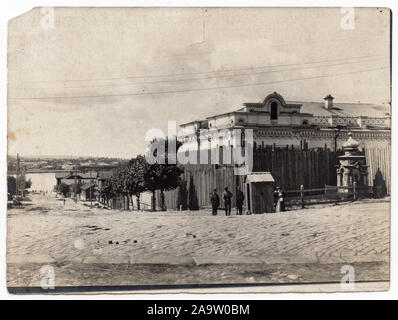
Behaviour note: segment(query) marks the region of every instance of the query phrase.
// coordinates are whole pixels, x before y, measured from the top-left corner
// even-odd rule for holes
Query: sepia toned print
[[[145,290],[191,290],[200,287],[203,292],[224,291],[287,292],[388,290],[390,278],[390,161],[391,143],[390,52],[390,10],[383,8],[77,8],[49,7],[33,9],[9,22],[8,47],[8,131],[7,286],[11,293],[121,292]]]

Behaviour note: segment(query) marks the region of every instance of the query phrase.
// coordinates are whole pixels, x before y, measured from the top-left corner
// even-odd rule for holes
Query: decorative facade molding
[[[371,117],[363,116],[353,117],[334,115],[328,116],[312,116],[312,124],[322,127],[335,126],[344,126],[361,128],[365,128],[369,126],[372,127],[378,127],[387,128],[389,127],[390,119],[389,117]]]

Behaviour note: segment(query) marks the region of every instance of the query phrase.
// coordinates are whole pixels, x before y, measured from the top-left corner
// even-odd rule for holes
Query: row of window
[[[270,105],[270,119],[273,120],[278,120],[278,103],[274,101]],[[310,123],[306,119],[302,121],[302,125],[307,125]],[[242,124],[245,122],[244,119],[240,118],[242,119],[238,119],[238,124]],[[231,123],[235,122],[233,121],[235,120],[231,119]],[[212,123],[211,124],[210,122],[209,127],[212,127]]]

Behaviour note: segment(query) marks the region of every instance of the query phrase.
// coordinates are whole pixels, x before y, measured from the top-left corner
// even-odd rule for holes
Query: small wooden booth
[[[246,209],[250,212],[254,214],[269,213],[274,212],[274,205],[273,194],[275,183],[275,181],[270,172],[254,172],[247,174],[245,183],[246,203]]]
[[[96,197],[98,193],[95,183],[86,183],[81,187],[80,200],[85,201],[96,200]]]

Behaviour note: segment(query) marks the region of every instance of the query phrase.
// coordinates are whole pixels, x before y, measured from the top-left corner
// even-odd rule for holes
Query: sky
[[[146,150],[145,134],[149,129],[158,128],[167,133],[168,120],[175,121],[179,124],[238,109],[245,102],[259,102],[275,90],[288,101],[321,101],[329,93],[335,97],[335,102],[357,102],[385,104],[390,103],[390,47],[389,10],[373,8],[356,8],[354,12],[354,24],[344,29],[347,13],[335,8],[54,8],[52,21],[47,10],[36,8],[9,21],[8,54],[8,153],[29,156],[59,155],[78,156],[100,156],[130,158]]]

